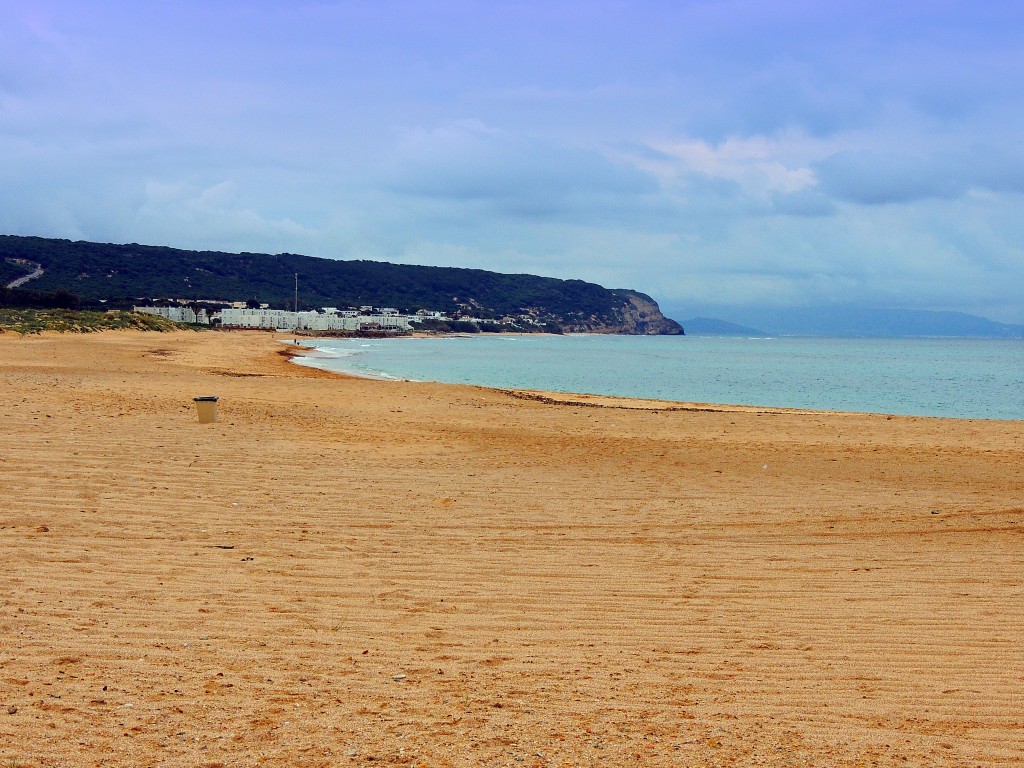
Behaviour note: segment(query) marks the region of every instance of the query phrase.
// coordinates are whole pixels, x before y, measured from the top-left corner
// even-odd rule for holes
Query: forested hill
[[[0,234],[0,277],[8,281],[42,266],[43,274],[24,286],[35,291],[69,291],[87,302],[101,300],[125,306],[139,299],[179,298],[191,300],[256,301],[291,307],[296,273],[299,281],[299,308],[372,305],[394,307],[407,313],[425,309],[453,312],[463,309],[483,318],[526,314],[570,332],[583,331],[640,334],[680,334],[683,328],[663,316],[651,297],[626,289],[607,289],[592,283],[519,274],[504,274],[474,269],[404,265],[383,262],[334,260],[291,254],[224,253],[132,244],[120,245]]]

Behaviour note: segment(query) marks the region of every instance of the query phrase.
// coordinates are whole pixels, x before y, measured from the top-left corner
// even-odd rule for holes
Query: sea
[[[299,342],[316,347],[316,354],[301,359],[303,364],[365,377],[413,380],[678,401],[904,415],[1011,420],[1024,419],[1024,341],[977,339],[872,339],[771,337],[759,338],[695,336],[526,335],[484,335],[383,339],[304,339]]]

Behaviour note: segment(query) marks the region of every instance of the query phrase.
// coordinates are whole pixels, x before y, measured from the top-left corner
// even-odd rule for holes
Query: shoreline
[[[377,376],[363,372],[334,370],[316,365],[317,356],[326,357],[314,346],[295,342],[290,339],[278,339],[283,343],[303,352],[290,355],[290,363],[345,377],[387,382],[432,383],[447,386],[478,388],[506,394],[512,397],[547,404],[583,407],[616,408],[631,410],[709,412],[728,413],[783,413],[813,415],[827,414],[882,415],[888,414],[860,414],[849,412],[747,405],[690,402],[586,393],[566,392],[490,386],[484,385],[437,382],[425,382],[413,379],[382,375]],[[462,338],[453,334],[452,338]]]
[[[550,404],[561,404],[588,407],[607,407],[639,410],[774,413],[784,413],[814,415],[827,414],[876,416],[895,419],[936,419],[962,421],[1021,422],[1024,418],[1010,418],[909,414],[880,411],[863,411],[762,405],[741,403],[725,403],[613,395],[605,394],[464,383],[450,383],[435,381],[436,384],[476,387],[509,393],[521,393],[523,397]],[[401,381],[426,383],[422,380],[404,378],[387,374],[376,375],[360,371],[350,370],[338,371],[317,364],[318,349],[307,339],[296,344],[308,351],[292,360],[298,365],[340,375],[379,381]],[[442,338],[474,338],[472,335],[454,334]],[[443,336],[425,334],[422,338],[441,338]],[[519,334],[526,336],[534,336],[539,334]],[[596,336],[601,334],[576,334]],[[281,339],[283,344],[291,339]],[[332,358],[329,354],[322,358]]]
[[[291,363],[292,348],[265,334],[111,333],[0,339],[0,564],[7,576],[0,614],[0,761],[38,768],[70,764],[293,765],[505,765],[790,766],[1011,765],[1024,753],[1019,702],[1024,638],[1022,423],[834,413],[651,410],[547,403],[477,386],[364,380]],[[219,395],[219,421],[200,425],[192,397]]]
[[[290,349],[303,350],[289,355],[290,362],[296,365],[321,371],[343,377],[356,378],[375,381],[413,381],[413,380],[381,375],[375,375],[363,372],[350,370],[342,371],[334,370],[316,365],[316,359],[333,358],[314,347],[308,344],[300,344],[294,340],[281,339],[281,343],[288,344]]]

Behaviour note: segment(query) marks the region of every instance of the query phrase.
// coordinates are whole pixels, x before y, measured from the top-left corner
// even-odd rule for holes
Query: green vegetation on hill
[[[10,274],[17,258],[23,261],[14,276],[26,274],[24,263],[40,264],[45,273],[28,284],[36,292],[50,292],[62,289],[79,296],[85,304],[105,299],[111,306],[129,306],[140,298],[178,298],[190,300],[259,301],[279,307],[291,307],[296,273],[299,281],[299,308],[372,305],[394,307],[406,313],[426,309],[452,313],[462,310],[485,319],[528,314],[543,323],[553,323],[566,330],[599,330],[634,333],[681,333],[681,327],[663,317],[651,298],[629,290],[612,290],[579,280],[562,280],[523,274],[513,275],[473,269],[400,265],[383,262],[330,260],[291,254],[199,252],[157,246],[104,244],[33,237],[0,236],[0,260],[7,261],[3,274]]]
[[[10,309],[0,308],[0,333],[10,331],[24,335],[40,333],[44,331],[87,333],[108,330],[129,329],[162,332],[185,329],[194,329],[195,326],[173,322],[157,316],[125,311],[100,312],[94,311],[78,311],[62,309]]]
[[[26,268],[20,264],[0,258],[0,288],[7,285],[10,282],[22,276],[26,273]]]

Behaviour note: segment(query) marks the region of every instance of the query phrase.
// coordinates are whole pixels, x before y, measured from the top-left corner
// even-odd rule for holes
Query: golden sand
[[[206,333],[24,337],[0,334],[0,766],[334,766],[384,764],[443,766],[1024,766],[1024,423],[730,409],[671,410],[679,406],[507,393],[479,388],[342,378],[288,363],[270,335]],[[220,395],[220,422],[199,425],[192,397]]]

